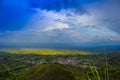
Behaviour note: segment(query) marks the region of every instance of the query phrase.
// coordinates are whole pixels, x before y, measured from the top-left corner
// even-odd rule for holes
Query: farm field
[[[88,51],[74,50],[62,50],[48,49],[21,49],[17,50],[8,50],[4,51],[12,54],[32,54],[45,55],[87,55],[92,54],[92,53]]]

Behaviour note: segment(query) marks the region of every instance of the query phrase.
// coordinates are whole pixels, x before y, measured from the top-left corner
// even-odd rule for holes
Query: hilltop
[[[55,64],[51,63],[52,64],[48,63],[50,64],[43,64],[38,66],[30,71],[29,70],[26,74],[25,72],[26,78],[26,80],[75,80],[79,78],[81,78],[77,76],[74,71],[75,71],[73,67],[72,69],[70,66],[58,64],[59,63],[53,63]]]

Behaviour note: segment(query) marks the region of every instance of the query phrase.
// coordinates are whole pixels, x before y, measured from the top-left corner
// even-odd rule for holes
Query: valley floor
[[[93,53],[98,53],[100,54],[89,54],[85,55],[81,54],[68,55],[48,55],[30,54],[11,54],[11,52],[4,51],[0,51],[0,80],[116,80],[120,80],[120,58],[120,51],[108,51],[107,50],[106,55],[101,51],[95,52]],[[77,54],[77,50],[72,52],[76,52]],[[89,53],[85,51],[84,51],[81,52],[84,52]],[[72,54],[71,51],[70,53]],[[61,78],[58,77],[60,76]],[[64,52],[63,50],[62,52]],[[90,51],[88,52],[90,53]],[[68,54],[68,52],[66,53]],[[67,74],[69,75],[66,75]],[[45,78],[46,77],[48,78]],[[56,78],[57,76],[57,79]]]

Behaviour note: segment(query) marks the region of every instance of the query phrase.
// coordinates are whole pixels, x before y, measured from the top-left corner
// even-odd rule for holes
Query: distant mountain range
[[[19,45],[12,44],[10,45],[11,44],[7,45],[2,45],[1,43],[0,48],[1,49],[10,49],[25,48],[38,48],[53,49],[64,49],[79,50],[94,50],[92,49],[98,50],[102,50],[106,49],[111,50],[120,50],[120,44],[115,44],[107,45],[109,44],[104,45],[100,44],[102,45],[95,44],[91,44],[85,45],[74,43],[76,44],[64,43],[59,43],[55,44],[54,42],[54,44],[50,43],[41,44],[43,43],[39,44],[28,45],[30,44],[26,45],[23,44]]]

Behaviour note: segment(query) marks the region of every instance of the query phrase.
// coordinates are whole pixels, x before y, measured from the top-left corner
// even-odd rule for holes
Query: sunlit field
[[[92,53],[88,51],[74,50],[62,50],[48,49],[20,49],[18,50],[8,50],[4,51],[12,54],[32,54],[45,55],[88,55]]]

